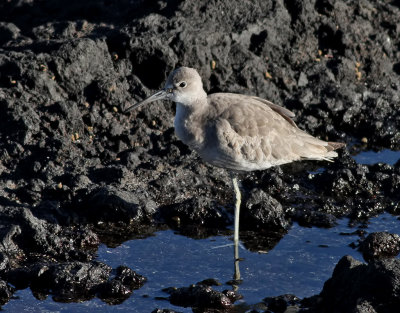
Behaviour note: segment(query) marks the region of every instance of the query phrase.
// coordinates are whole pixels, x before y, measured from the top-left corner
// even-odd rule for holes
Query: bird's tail
[[[345,147],[346,145],[345,143],[337,142],[328,142],[328,146],[326,148],[329,150],[327,151],[331,151]]]
[[[336,149],[342,148],[346,145],[344,143],[336,142],[327,142],[314,137],[302,131],[302,135],[303,147],[299,154],[302,159],[315,160],[319,160],[332,161],[332,159],[338,156]]]

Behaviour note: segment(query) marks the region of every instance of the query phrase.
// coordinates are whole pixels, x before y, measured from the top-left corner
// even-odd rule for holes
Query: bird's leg
[[[237,243],[235,243],[234,246],[234,281],[239,282],[241,278],[240,273],[239,260],[240,262],[239,255],[239,247]]]
[[[231,176],[235,194],[235,202],[234,223],[234,271],[235,269],[234,280],[237,280],[236,281],[240,280],[239,259],[239,220],[240,214],[241,194],[238,185],[237,179],[231,172]]]
[[[237,178],[231,174],[232,176],[232,181],[234,189],[235,195],[235,202],[234,221],[234,244],[238,246],[239,238],[239,222],[240,210],[241,198],[241,194],[238,185]]]

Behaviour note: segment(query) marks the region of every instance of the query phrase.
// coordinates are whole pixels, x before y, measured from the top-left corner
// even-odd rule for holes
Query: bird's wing
[[[218,150],[213,157],[219,162],[245,164],[255,168],[248,169],[264,168],[301,159],[327,159],[336,156],[335,152],[328,153],[328,143],[312,136],[299,129],[290,118],[289,114],[294,115],[289,111],[279,106],[273,107],[268,101],[255,97],[231,94],[217,94],[216,98],[211,96],[210,102],[216,109],[215,120],[211,119],[210,125],[216,135],[214,144]]]
[[[284,118],[291,124],[296,127],[298,127],[297,126],[293,120],[291,119],[295,117],[295,114],[291,111],[279,105],[277,105],[265,99],[264,99],[257,97],[253,97],[256,101],[261,102],[264,104],[268,105],[270,108],[279,114]]]

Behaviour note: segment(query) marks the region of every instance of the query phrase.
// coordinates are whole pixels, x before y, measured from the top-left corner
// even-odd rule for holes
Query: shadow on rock
[[[344,256],[338,263],[335,268],[331,278],[325,282],[323,289],[319,296],[303,300],[303,306],[309,306],[309,302],[313,303],[312,308],[310,312],[321,313],[340,313],[367,312],[391,313],[397,311],[400,304],[400,259],[393,258],[389,259],[375,261],[368,264],[361,263],[350,256]]]
[[[76,213],[76,218],[83,224],[90,223],[101,238],[103,242],[110,246],[117,246],[124,241],[134,237],[138,237],[143,238],[148,236],[158,229],[153,222],[152,216],[156,211],[156,204],[152,201],[148,201],[144,198],[141,198],[140,194],[124,190],[120,190],[111,186],[97,188],[77,201],[71,206],[71,210]]]
[[[7,273],[7,280],[18,289],[22,289],[30,287],[36,298],[44,301],[50,293],[55,301],[62,302],[78,302],[91,299],[96,296],[109,304],[116,304],[120,303],[129,297],[134,289],[140,288],[147,279],[126,267],[120,267],[113,271],[111,267],[100,262],[92,262],[88,263],[76,262],[68,262],[66,263],[51,263],[37,264],[30,266],[22,267],[12,270]]]
[[[171,227],[179,231],[183,235],[195,238],[204,238],[224,232],[231,221],[231,217],[227,213],[225,208],[219,205],[214,200],[202,196],[191,198],[182,202],[161,208],[161,218]]]
[[[168,298],[171,304],[184,307],[191,307],[194,312],[225,312],[233,307],[233,303],[242,297],[237,292],[230,290],[225,290],[221,292],[213,290],[210,284],[210,280],[207,280],[188,287],[175,288],[173,287],[163,290],[171,295]]]

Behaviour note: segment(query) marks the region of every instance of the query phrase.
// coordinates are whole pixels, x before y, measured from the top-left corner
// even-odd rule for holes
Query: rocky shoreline
[[[351,156],[362,150],[400,149],[400,5],[395,1],[364,1],[352,2],[323,0],[309,1],[216,1],[208,3],[189,1],[70,1],[67,6],[64,1],[11,0],[0,4],[0,268],[0,303],[7,304],[16,289],[29,287],[39,299],[51,294],[60,301],[79,301],[96,296],[109,303],[119,303],[144,283],[145,278],[131,269],[119,267],[113,270],[107,265],[94,260],[99,244],[117,245],[129,238],[145,237],[166,226],[196,239],[227,232],[226,227],[232,223],[232,196],[228,174],[205,164],[175,137],[172,122],[175,107],[169,103],[155,104],[128,115],[121,113],[124,107],[141,99],[160,86],[173,68],[184,64],[199,69],[207,92],[225,91],[259,95],[295,112],[299,127],[323,139],[346,142],[348,146],[334,163],[303,162],[241,176],[244,199],[241,232],[244,245],[249,249],[272,249],[294,221],[304,226],[334,227],[338,218],[347,216],[356,221],[364,221],[383,212],[400,215],[400,164],[358,165]],[[286,297],[265,303],[285,303],[309,312],[389,312],[399,304],[399,280],[398,238],[380,235],[363,246],[362,251],[368,265],[344,256],[319,296],[299,301]],[[390,252],[381,252],[387,240],[394,246]],[[383,288],[376,294],[369,285]],[[198,292],[208,287],[184,289]],[[287,309],[271,308],[271,312],[283,312]],[[337,293],[344,284],[351,289]]]

